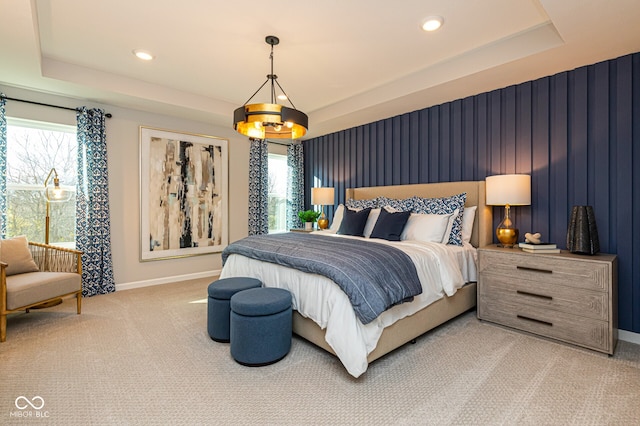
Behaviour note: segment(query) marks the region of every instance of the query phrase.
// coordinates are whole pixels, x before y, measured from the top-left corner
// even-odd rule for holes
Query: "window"
[[[287,156],[285,155],[268,153],[268,183],[269,187],[268,192],[269,228],[269,233],[287,232],[286,221],[287,187]]]
[[[71,246],[75,241],[75,191],[77,167],[77,150],[76,127],[64,125],[11,118],[7,118],[7,219],[6,227],[7,237],[26,235],[29,241],[45,242],[46,199],[44,195],[44,182],[54,167],[60,180],[61,187],[72,192],[71,200],[63,203],[49,203],[49,214],[50,220],[49,243],[67,243]],[[53,186],[53,174],[48,183]]]

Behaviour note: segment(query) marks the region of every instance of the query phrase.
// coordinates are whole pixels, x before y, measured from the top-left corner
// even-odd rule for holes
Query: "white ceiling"
[[[270,73],[269,49],[264,36],[277,35],[281,43],[274,48],[274,72],[296,107],[309,115],[310,138],[448,101],[640,51],[640,0],[282,0],[237,2],[213,0],[111,0],[107,1],[47,0],[0,0],[0,84],[201,121],[221,126],[232,126],[232,110],[244,104]],[[425,33],[419,26],[428,15],[442,15],[445,25],[435,33]],[[133,49],[147,49],[156,56],[152,62],[143,62],[132,56]],[[269,101],[269,91],[263,90],[251,102]]]

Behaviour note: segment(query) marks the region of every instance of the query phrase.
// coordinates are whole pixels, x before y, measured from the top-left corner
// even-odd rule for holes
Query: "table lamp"
[[[324,213],[324,205],[334,205],[335,196],[334,192],[334,188],[330,187],[317,187],[312,189],[311,200],[311,205],[318,205],[322,206],[321,215],[317,222],[319,229],[327,229],[329,222]]]
[[[490,205],[505,206],[505,216],[496,229],[496,236],[501,246],[506,247],[512,247],[517,243],[519,235],[519,231],[515,226],[510,216],[510,206],[531,205],[531,179],[530,175],[518,174],[507,174],[486,177],[486,204]]]

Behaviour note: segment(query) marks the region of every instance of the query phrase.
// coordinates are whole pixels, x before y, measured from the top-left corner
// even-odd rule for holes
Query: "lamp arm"
[[[48,174],[44,182],[44,187],[46,188],[50,179],[52,174],[54,175],[54,183],[55,183],[57,179],[59,181],[57,172],[55,168],[52,168]]]
[[[55,168],[52,168],[48,174],[44,182],[45,194],[46,206],[45,229],[45,244],[49,244],[50,215],[50,202],[49,197],[47,193],[47,187],[52,174],[54,175],[54,185],[59,187],[59,180],[57,172]]]

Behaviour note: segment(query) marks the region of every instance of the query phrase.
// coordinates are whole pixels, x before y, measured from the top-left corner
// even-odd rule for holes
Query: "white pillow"
[[[339,204],[339,205],[334,213],[333,220],[331,225],[330,228],[329,228],[331,232],[337,232],[340,227],[343,218],[345,206],[343,204]]]
[[[380,214],[381,209],[379,208],[375,208],[370,211],[369,214],[363,233],[364,238],[369,238],[374,228]]]
[[[453,220],[457,215],[456,211],[455,213],[441,215],[435,214],[422,214],[412,213],[409,218],[401,235],[401,240],[413,240],[427,242],[435,242],[440,243],[448,241],[451,228],[453,224]]]
[[[463,242],[469,243],[471,237],[477,206],[472,206],[470,207],[465,207],[463,212],[462,225],[462,238]]]

